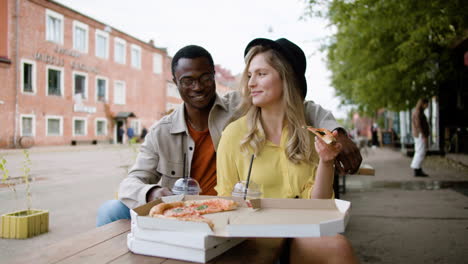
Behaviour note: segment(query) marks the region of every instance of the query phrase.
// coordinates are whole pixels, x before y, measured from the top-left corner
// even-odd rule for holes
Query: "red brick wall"
[[[114,128],[112,116],[120,112],[133,112],[140,121],[142,126],[148,127],[162,116],[166,105],[166,89],[165,66],[162,74],[153,74],[153,53],[160,53],[163,58],[163,66],[167,63],[167,51],[155,47],[114,29],[109,33],[109,59],[102,59],[95,56],[95,34],[96,28],[104,31],[105,25],[64,7],[45,0],[20,1],[19,30],[19,62],[13,60],[11,65],[0,64],[0,79],[2,87],[0,98],[4,103],[0,105],[0,147],[11,147],[13,143],[15,108],[15,67],[21,68],[20,60],[25,59],[36,62],[36,94],[25,94],[20,91],[18,97],[18,123],[20,114],[35,114],[36,129],[35,134],[35,145],[70,144],[71,140],[108,140],[114,137],[113,132]],[[99,69],[97,74],[91,71],[87,72],[87,99],[82,100],[85,106],[97,108],[95,113],[73,112],[73,72],[83,70],[73,70],[71,64],[75,62]],[[40,60],[36,60],[34,56],[37,52],[51,56],[58,60],[63,61],[64,89],[64,96],[46,96],[46,67],[48,63]],[[74,19],[88,25],[88,53],[82,53],[79,58],[55,52],[57,46],[73,52],[73,23]],[[63,45],[46,41],[45,24],[46,8],[64,15],[64,41]],[[55,115],[63,117],[63,136],[46,136],[46,115]],[[96,75],[108,78],[108,103],[98,102],[95,98]],[[114,36],[126,40],[126,61],[124,65],[114,62]],[[126,105],[114,105],[114,83],[117,80],[125,82],[126,90]],[[72,136],[72,123],[73,117],[85,117],[87,121],[87,136]],[[131,66],[131,44],[137,44],[141,49],[141,69],[136,69]],[[108,136],[95,136],[95,118],[107,118],[108,122]],[[14,36],[14,29],[11,25],[14,21],[14,1],[8,0],[9,6],[8,16],[10,36]],[[9,46],[14,47],[14,40],[10,37]],[[19,138],[19,124],[17,134]]]
[[[9,1],[7,0],[2,0],[4,1],[0,1],[0,58],[7,58],[8,52],[8,46],[7,44],[8,40],[8,11]]]

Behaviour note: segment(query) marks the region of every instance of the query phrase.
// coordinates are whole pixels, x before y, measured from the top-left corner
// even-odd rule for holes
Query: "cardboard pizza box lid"
[[[231,238],[209,236],[208,234],[201,232],[191,232],[173,231],[154,229],[150,229],[138,227],[136,224],[132,224],[131,228],[131,232],[134,238],[149,241],[163,243],[175,246],[179,246],[198,249],[206,250],[214,247],[220,244],[227,242]]]
[[[211,248],[205,250],[173,245],[140,239],[135,237],[131,233],[127,235],[127,246],[133,253],[166,258],[170,258],[201,263],[205,263],[244,241],[246,239],[235,238],[231,238],[220,244],[215,247]]]
[[[168,202],[173,201],[216,198],[221,197],[207,196],[188,196],[178,195],[156,200],[134,209],[131,213],[132,220],[139,228],[184,232],[199,232],[209,235],[221,237],[316,237],[336,234],[344,232],[349,219],[350,202],[336,199],[258,199],[247,201],[233,197],[222,197],[238,201],[240,207],[232,211],[204,215],[204,217],[211,219],[215,225],[214,231],[205,223],[182,221],[149,217],[148,214],[151,208],[164,200]]]

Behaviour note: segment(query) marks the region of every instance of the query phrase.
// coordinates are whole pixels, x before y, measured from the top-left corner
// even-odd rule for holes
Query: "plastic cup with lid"
[[[246,198],[249,199],[254,199],[261,198],[262,194],[261,190],[259,185],[252,181],[250,181],[248,186],[247,193],[246,192],[246,181],[241,181],[236,183],[231,194],[234,197],[239,197],[244,198],[245,193],[246,194]]]
[[[186,178],[181,178],[176,181],[172,189],[173,194],[177,195],[181,194],[192,195],[197,195],[202,191],[198,182],[194,179],[190,177]]]

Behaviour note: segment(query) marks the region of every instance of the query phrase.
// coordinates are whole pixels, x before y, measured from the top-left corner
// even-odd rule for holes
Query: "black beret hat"
[[[300,90],[302,98],[305,99],[307,92],[307,83],[305,78],[306,64],[306,58],[304,53],[301,48],[292,42],[287,39],[283,38],[278,39],[275,41],[268,39],[262,38],[258,38],[253,40],[249,43],[245,49],[244,54],[244,58],[251,48],[255,46],[262,46],[269,47],[279,52],[287,60],[294,70],[295,76],[300,86]]]

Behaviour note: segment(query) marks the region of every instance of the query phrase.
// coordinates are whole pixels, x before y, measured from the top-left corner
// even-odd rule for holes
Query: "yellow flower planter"
[[[1,218],[1,222],[0,237],[6,238],[17,239],[23,239],[28,238],[44,233],[48,232],[49,220],[49,211],[43,210],[32,209],[30,210],[24,210],[2,215]]]

